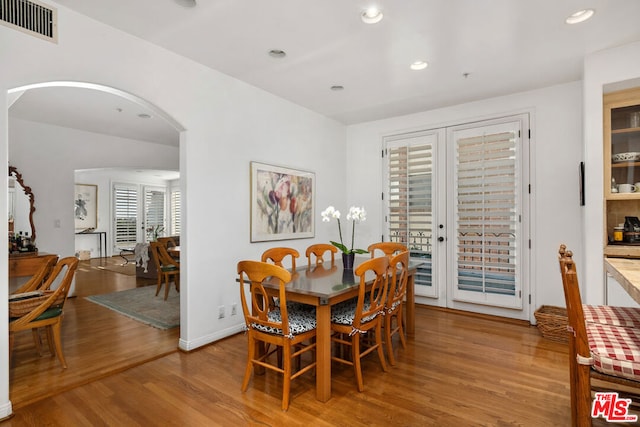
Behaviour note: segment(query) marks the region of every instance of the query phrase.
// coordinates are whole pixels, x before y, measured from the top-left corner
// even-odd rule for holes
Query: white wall
[[[59,23],[59,44],[53,44],[5,27],[0,27],[0,107],[0,162],[8,162],[7,90],[29,84],[52,81],[74,81],[95,83],[112,87],[141,97],[164,111],[186,129],[180,136],[180,160],[183,224],[181,239],[184,254],[182,266],[180,347],[188,350],[240,331],[241,315],[218,320],[216,306],[239,303],[235,267],[239,259],[255,259],[274,242],[249,243],[249,162],[253,160],[316,172],[316,205],[341,204],[345,199],[345,128],[338,123],[234,79],[72,12],[60,5],[52,4],[58,8]],[[77,144],[67,150],[55,153],[37,169],[27,165],[18,165],[28,177],[59,175],[54,185],[43,181],[38,191],[50,192],[55,188],[72,188],[75,166],[68,169],[60,167],[75,156],[79,148]],[[38,228],[38,243],[62,254],[73,254],[73,240],[64,240],[73,226],[71,215],[68,223],[49,234],[42,227]],[[7,351],[0,351],[0,419],[11,412],[8,390],[9,369]],[[324,227],[316,219],[316,238],[283,242],[303,252],[309,244],[333,239],[334,230]],[[63,219],[71,211],[72,191],[67,196],[39,209],[51,209],[50,218],[41,220],[44,224],[55,218]],[[8,348],[6,299],[0,298],[0,348]],[[0,252],[0,292],[8,293],[6,244]],[[0,208],[5,216],[0,229],[6,235],[6,198],[0,198]],[[81,155],[88,160],[92,158],[88,149]],[[7,187],[7,178],[3,177],[0,186]]]
[[[604,234],[603,194],[603,88],[607,85],[629,80],[640,78],[640,41],[623,46],[595,53],[585,58],[584,69],[584,139],[585,161],[588,172],[586,176],[586,187],[589,191],[586,208],[584,212],[584,249],[585,253],[583,265],[580,282],[583,289],[582,295],[584,303],[593,304],[604,304],[604,290],[603,243],[602,238]]]
[[[532,215],[531,285],[533,297],[529,317],[532,322],[535,309],[544,304],[564,306],[564,299],[557,262],[557,252],[560,242],[581,243],[581,209],[579,205],[578,164],[582,159],[581,82],[574,82],[548,88],[491,99],[399,117],[352,126],[348,128],[347,136],[348,144],[347,156],[349,164],[347,200],[366,205],[370,218],[366,221],[367,230],[359,235],[364,242],[378,240],[382,234],[382,204],[380,197],[383,187],[382,183],[381,152],[383,136],[411,131],[436,128],[474,121],[485,118],[498,117],[524,111],[532,111],[531,124],[532,134],[531,153],[533,210]]]

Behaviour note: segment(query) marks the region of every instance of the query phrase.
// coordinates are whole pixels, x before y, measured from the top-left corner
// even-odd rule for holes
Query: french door
[[[424,303],[472,311],[524,319],[529,317],[529,304],[523,304],[523,296],[529,293],[527,269],[528,251],[524,242],[528,241],[528,148],[528,119],[526,114],[495,120],[385,138],[387,186],[386,195],[386,240],[402,242],[408,246],[413,260],[422,261],[416,276],[416,295],[425,297]]]
[[[142,186],[138,184],[114,183],[113,188],[114,250],[134,247],[137,242],[146,242],[153,240],[156,229],[159,236],[168,235],[166,231],[167,221],[167,210],[166,191],[165,187]]]

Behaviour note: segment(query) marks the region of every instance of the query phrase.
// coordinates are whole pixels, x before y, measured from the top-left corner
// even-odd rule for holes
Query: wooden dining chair
[[[174,238],[172,237],[158,237],[157,240],[159,242],[168,248],[178,246]]]
[[[53,254],[44,256],[37,257],[38,266],[36,266],[37,270],[34,275],[30,277],[27,281],[14,291],[10,295],[16,295],[40,290],[44,291],[47,284],[46,278],[47,279],[53,268],[58,261],[59,257]],[[42,355],[41,340],[38,328],[33,328],[32,332],[34,344],[39,355]]]
[[[158,295],[164,282],[165,287],[164,300],[167,300],[169,293],[169,288],[170,282],[174,282],[176,290],[180,292],[180,265],[179,261],[170,256],[165,245],[163,243],[157,242],[150,242],[150,250],[157,269],[157,283],[156,296]]]
[[[296,260],[299,256],[299,252],[295,249],[287,247],[276,247],[265,250],[261,257],[261,262],[269,262],[280,267],[288,268],[285,264],[287,257],[290,257],[290,263],[289,265],[291,269],[292,275],[297,275],[296,268]],[[312,308],[312,307],[302,303],[294,302],[288,302],[288,308],[290,311],[295,310],[306,310]],[[280,304],[278,296],[271,298],[271,305],[277,306]]]
[[[404,301],[406,296],[408,280],[409,258],[409,251],[404,251],[392,257],[389,262],[390,278],[390,282],[384,309],[384,326],[385,340],[389,362],[393,367],[395,364],[395,359],[393,353],[393,346],[392,341],[393,335],[398,334],[402,348],[406,349],[406,342],[403,324],[403,315]]]
[[[290,267],[293,272],[296,268],[296,260],[299,256],[299,252],[295,249],[287,247],[275,247],[265,250],[261,257],[261,262],[270,262],[280,267],[287,268],[283,262],[288,257],[290,257]]]
[[[382,337],[382,327],[384,307],[387,292],[389,259],[385,257],[379,257],[362,262],[355,270],[355,275],[359,277],[358,297],[356,301],[350,300],[338,304],[332,307],[331,316],[332,343],[350,348],[350,358],[343,357],[340,351],[335,351],[332,360],[341,363],[353,366],[358,390],[362,393],[364,386],[361,362],[363,357],[376,350],[383,371],[387,373],[387,367],[384,355],[384,345]],[[374,331],[374,341],[366,348],[362,346],[361,335]],[[375,276],[372,282],[368,283],[367,278],[367,272]]]
[[[266,262],[250,261],[240,261],[237,266],[239,278],[241,299],[248,339],[248,357],[242,387],[243,392],[247,390],[253,368],[260,366],[283,374],[282,410],[288,410],[290,396],[290,381],[316,367],[315,352],[316,321],[315,313],[303,311],[288,311],[286,297],[286,285],[291,279],[291,273],[283,268]],[[276,280],[279,286],[278,296],[282,304],[277,308],[269,303],[270,297],[263,284],[265,280]],[[305,366],[293,372],[293,359],[299,360],[306,353],[312,354],[312,360]],[[271,363],[269,357],[279,348],[282,352],[282,362]],[[273,344],[274,350],[261,352],[260,349],[269,349]]]
[[[39,289],[43,289],[43,295],[39,297],[21,300],[9,301],[9,348],[10,354],[13,347],[15,333],[27,330],[36,330],[45,327],[48,344],[52,355],[55,353],[63,368],[68,368],[62,351],[61,334],[61,327],[63,316],[63,310],[79,260],[75,257],[66,257],[57,262],[51,271],[45,282]],[[20,312],[28,304],[32,304],[26,312]],[[53,284],[59,286],[54,290],[50,290]]]
[[[338,250],[334,245],[321,243],[310,245],[306,250],[306,255],[308,262],[308,266],[312,266],[312,255],[315,256],[315,265],[318,265],[324,263],[324,254],[329,251],[331,259],[331,265],[335,264],[335,255]]]
[[[640,329],[609,324],[587,322],[585,319],[575,264],[573,260],[571,251],[566,250],[566,246],[560,245],[559,260],[568,318],[570,385],[572,426],[592,426],[592,392],[617,392],[620,399],[629,399],[636,404],[640,401]]]
[[[407,247],[404,244],[395,242],[380,242],[369,245],[367,249],[370,253],[372,258],[376,258],[376,250],[382,251],[384,255],[389,256],[389,257],[397,253],[407,251]]]

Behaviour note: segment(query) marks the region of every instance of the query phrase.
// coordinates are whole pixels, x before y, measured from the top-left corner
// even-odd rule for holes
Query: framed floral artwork
[[[94,231],[97,227],[97,185],[81,184],[75,184],[74,201],[75,230],[89,230]]]
[[[250,176],[251,188],[251,222],[250,226],[251,242],[293,239],[314,237],[314,219],[315,173],[255,162],[251,162],[251,172]]]

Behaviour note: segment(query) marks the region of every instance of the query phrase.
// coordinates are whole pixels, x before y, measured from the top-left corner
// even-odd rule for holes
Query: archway
[[[113,159],[104,158],[104,153],[95,155],[96,159],[91,159],[92,163],[82,165],[81,160],[88,160],[86,156],[75,162],[72,158],[74,153],[70,152],[66,162],[57,161],[54,150],[48,151],[48,147],[41,147],[45,157],[49,157],[52,161],[52,167],[43,171],[55,176],[39,179],[34,179],[35,172],[27,167],[25,171],[26,176],[30,176],[30,183],[37,192],[40,184],[44,190],[40,192],[52,196],[50,201],[44,202],[42,194],[40,198],[39,211],[41,215],[39,219],[42,224],[39,228],[47,227],[52,229],[51,233],[39,232],[38,240],[45,243],[39,247],[44,251],[58,253],[64,256],[74,254],[73,229],[68,229],[63,218],[60,230],[53,230],[56,226],[56,220],[67,214],[65,210],[69,205],[66,201],[66,193],[59,190],[64,187],[71,189],[73,182],[73,170],[101,166],[123,166],[113,161],[119,155],[114,155]],[[176,132],[178,141],[180,132],[184,130],[182,126],[163,110],[132,94],[106,86],[79,82],[49,82],[19,87],[9,91],[9,106],[17,106],[27,94],[53,89],[62,91],[67,90],[79,90],[97,92],[115,97],[125,101],[129,104],[139,106],[138,114],[147,113],[153,117],[157,117],[166,123]],[[10,110],[9,143],[9,160],[12,161],[12,145],[13,135],[12,128],[15,123]],[[56,234],[64,234],[64,239],[54,236]],[[174,146],[173,150],[179,155],[179,148]],[[56,241],[57,246],[46,243]],[[164,147],[160,148],[165,151],[172,151]],[[58,245],[57,240],[66,240]],[[45,126],[37,130],[41,133]],[[92,150],[86,149],[85,155]],[[180,161],[176,161],[178,170]],[[126,166],[133,166],[131,161]],[[136,167],[142,166],[137,162]],[[28,126],[22,122],[21,126]],[[39,169],[40,165],[32,169]],[[72,197],[72,191],[68,194]]]

